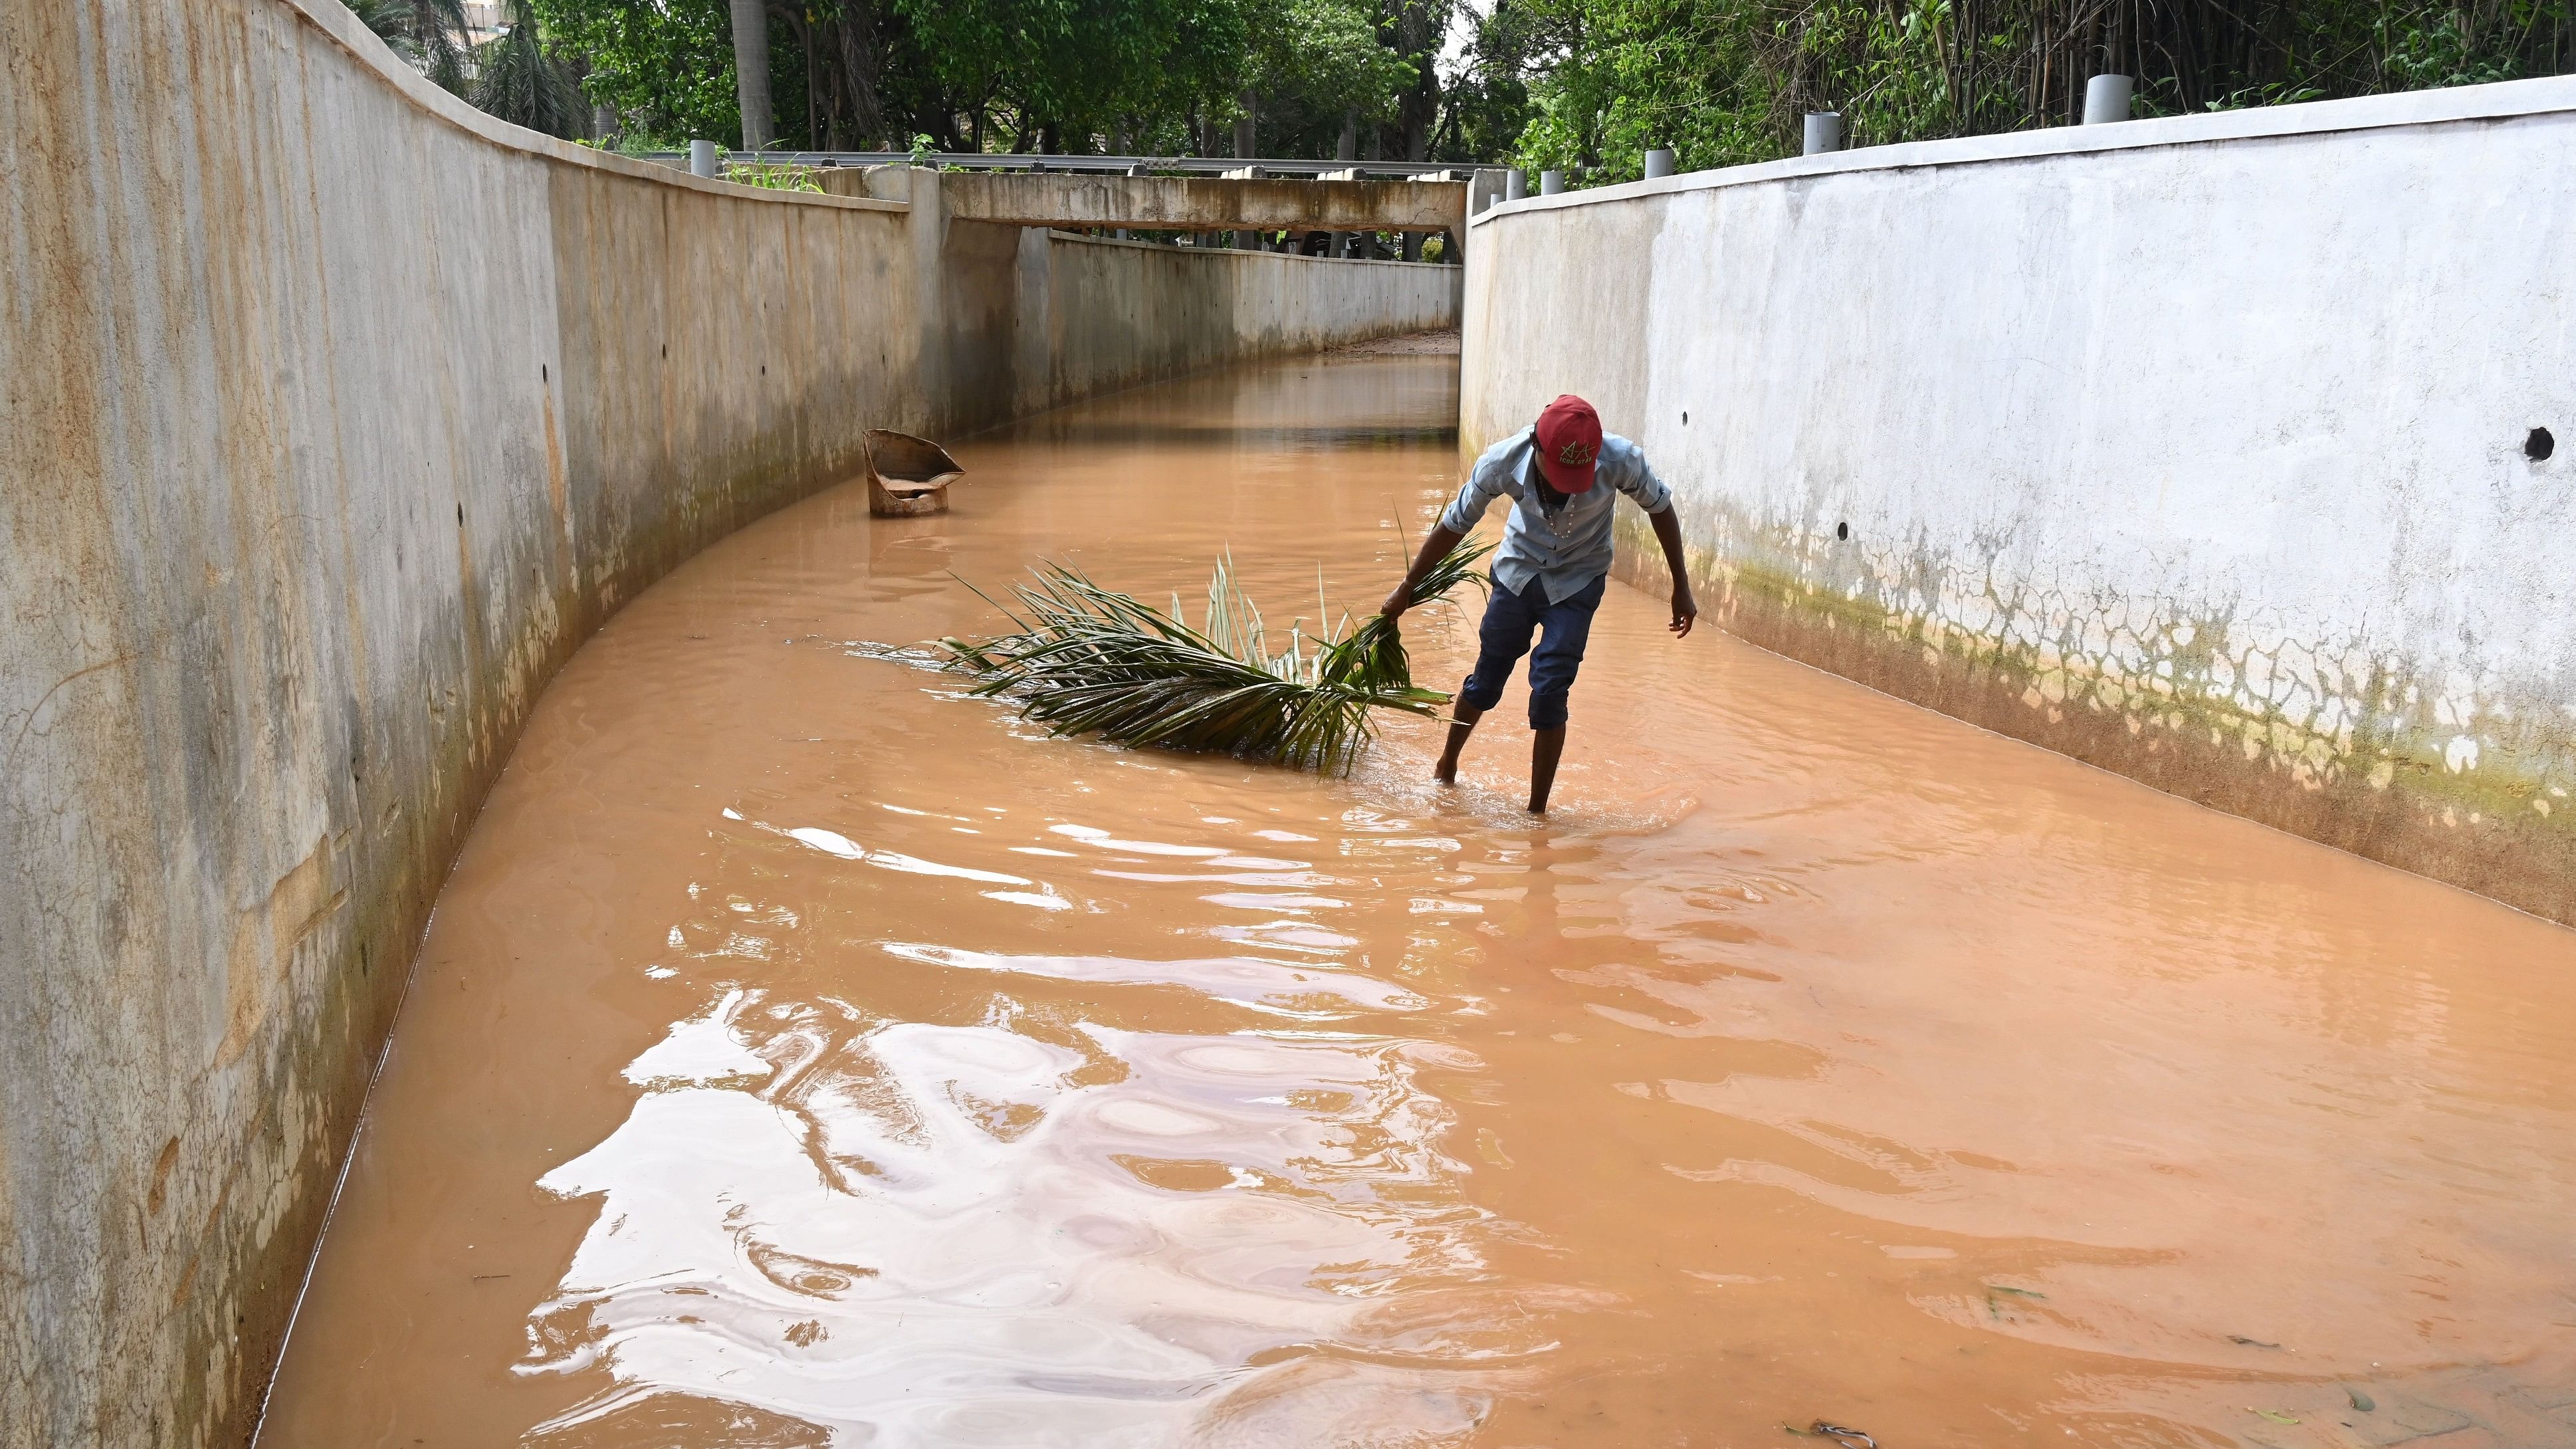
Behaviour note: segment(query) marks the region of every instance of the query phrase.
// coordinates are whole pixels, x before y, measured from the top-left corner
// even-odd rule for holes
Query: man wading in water
[[[1514,499],[1505,537],[1491,567],[1494,586],[1480,630],[1480,657],[1457,694],[1453,720],[1434,778],[1453,785],[1460,753],[1482,714],[1495,706],[1518,658],[1529,653],[1530,720],[1534,735],[1529,811],[1544,813],[1564,746],[1569,697],[1612,560],[1614,493],[1625,493],[1646,511],[1673,578],[1670,633],[1686,637],[1697,617],[1669,492],[1632,441],[1604,434],[1595,411],[1584,399],[1564,394],[1545,407],[1536,423],[1485,451],[1381,611],[1391,621],[1409,607],[1421,579],[1465,537],[1497,495]],[[1532,635],[1544,630],[1534,653]]]

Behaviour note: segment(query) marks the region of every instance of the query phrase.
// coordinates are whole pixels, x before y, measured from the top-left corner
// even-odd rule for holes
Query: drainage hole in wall
[[[550,382],[550,377],[549,366],[545,364],[541,364],[541,383]]]
[[[662,344],[660,348],[660,354],[662,358],[667,359],[668,351],[667,344]]]
[[[1850,529],[1847,521],[1838,523],[1836,531],[1837,539],[1847,541],[1850,536]]]
[[[2554,437],[2546,427],[2534,427],[2528,433],[2524,446],[2526,457],[2533,461],[2544,461],[2550,458],[2554,452]]]
[[[1682,425],[1687,426],[1689,419],[1689,414],[1687,410],[1681,411],[1681,421]]]
[[[462,527],[464,523],[463,511],[460,502],[456,508],[456,513],[458,525]]]

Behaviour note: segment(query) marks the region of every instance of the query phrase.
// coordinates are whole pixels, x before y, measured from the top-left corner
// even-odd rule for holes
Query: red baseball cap
[[[1604,433],[1592,405],[1571,394],[1559,396],[1542,410],[1535,428],[1536,459],[1548,483],[1559,491],[1570,494],[1587,492],[1595,483],[1596,465]]]

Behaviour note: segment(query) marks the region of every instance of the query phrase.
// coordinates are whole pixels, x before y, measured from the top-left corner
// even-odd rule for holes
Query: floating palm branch
[[[1325,770],[1345,770],[1374,731],[1370,711],[1385,708],[1428,717],[1451,696],[1415,686],[1396,623],[1379,614],[1312,639],[1293,626],[1288,650],[1271,655],[1258,609],[1238,586],[1228,557],[1213,572],[1203,628],[1186,624],[1177,594],[1168,613],[1096,584],[1076,569],[1050,564],[1013,590],[1024,617],[1001,604],[1019,631],[978,642],[943,639],[949,667],[977,676],[976,695],[1009,698],[1057,735],[1096,734],[1121,744],[1213,752]],[[1472,575],[1487,546],[1453,550],[1414,591],[1417,603],[1439,602]]]

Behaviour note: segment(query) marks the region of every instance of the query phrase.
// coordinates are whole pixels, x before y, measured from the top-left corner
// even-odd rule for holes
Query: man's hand
[[[1691,631],[1698,612],[1689,584],[1689,575],[1679,523],[1673,507],[1669,504],[1650,514],[1649,521],[1662,550],[1673,589],[1671,599],[1672,617],[1667,629],[1678,638],[1686,637]]]
[[[1434,525],[1407,573],[1382,604],[1379,613],[1390,621],[1395,621],[1415,602],[1413,592],[1421,580],[1461,542],[1463,535],[1444,526]]]

